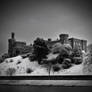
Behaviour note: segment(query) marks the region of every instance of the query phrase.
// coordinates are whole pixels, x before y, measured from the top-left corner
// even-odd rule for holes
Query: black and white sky
[[[25,41],[29,44],[30,43],[31,43],[38,37],[44,38],[45,39],[52,38],[52,40],[59,38],[58,35],[62,33],[68,33],[70,37],[73,37],[81,39],[85,39],[88,41],[88,45],[90,43],[92,43],[91,38],[92,40],[92,9],[91,4],[92,6],[91,0],[2,0],[2,2],[0,4],[0,43],[0,54],[8,51],[8,38],[10,37],[10,33],[13,32],[15,32],[16,40]]]

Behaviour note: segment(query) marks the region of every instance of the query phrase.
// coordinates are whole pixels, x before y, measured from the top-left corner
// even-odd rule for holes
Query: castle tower
[[[14,34],[15,36],[14,32],[11,33],[11,37],[12,38],[8,39],[8,53],[10,57],[14,56],[14,51],[15,41]]]
[[[15,36],[14,38],[15,34],[13,31],[11,34],[11,39],[15,39]]]
[[[67,34],[61,34],[59,35],[61,43],[63,44],[67,44],[68,43],[68,39],[69,35]]]

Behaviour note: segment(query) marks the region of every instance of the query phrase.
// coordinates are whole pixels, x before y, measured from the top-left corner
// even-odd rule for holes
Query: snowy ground
[[[22,58],[21,56],[17,56],[17,57],[6,59],[4,63],[0,64],[1,75],[4,76],[8,74],[6,73],[8,68],[12,68],[16,69],[16,73],[15,71],[14,75],[20,75],[18,76],[24,75],[22,76],[29,75],[42,75],[40,74],[45,75],[47,75],[48,74],[45,68],[43,67],[42,69],[40,65],[39,66],[37,62],[29,62],[31,61],[27,58],[23,59]],[[28,68],[32,70],[34,72],[28,73],[26,72]],[[12,58],[13,62],[10,62]],[[19,62],[20,62],[20,63],[19,64]]]
[[[47,68],[42,65],[40,65],[35,61],[36,62],[32,62],[27,58],[24,59],[20,56],[15,57],[6,59],[3,63],[0,64],[0,76],[7,76],[8,74],[7,75],[7,70],[10,68],[12,68],[16,70],[13,74],[13,76],[22,76],[20,75],[27,76],[37,76],[42,75],[42,76],[46,75],[48,76],[49,74]],[[0,80],[0,86],[1,84],[5,85],[3,84],[7,85],[5,84],[12,85],[27,85],[34,86],[32,85],[42,86],[40,85],[45,86],[92,86],[92,81],[90,80]],[[89,68],[90,69],[92,70],[90,67],[92,67],[92,63],[90,66],[86,65],[84,67],[85,59],[87,59],[87,56],[86,58],[84,54],[83,58],[84,57],[83,63],[79,65],[71,65],[73,66],[68,69],[62,69],[58,72],[53,72],[51,67],[50,75],[62,75],[60,76],[65,75],[92,75],[92,71],[88,72]],[[48,57],[48,59],[51,59],[57,57],[57,54],[49,54]],[[27,73],[27,69],[33,70],[31,71],[33,72]]]
[[[6,76],[9,74],[7,72],[8,68],[14,68],[15,69],[15,73],[14,71],[13,76],[15,75],[18,76],[22,76],[20,75],[27,76],[31,76],[36,75],[34,76],[38,75],[37,76],[41,75],[45,76],[43,75],[49,75],[47,68],[42,65],[39,65],[36,61],[32,62],[29,62],[31,61],[27,58],[24,59],[20,56],[15,57],[6,59],[3,63],[0,64],[0,76]],[[58,72],[53,72],[51,68],[50,75],[91,75],[92,73],[92,72],[88,73],[89,72],[84,72],[84,64],[83,63],[79,65],[74,65],[68,69],[62,69]],[[54,58],[58,55],[57,54],[53,55],[55,54],[49,54],[48,57],[48,59]],[[31,71],[31,72],[28,73],[27,70],[28,69],[32,70]]]
[[[32,85],[36,86],[34,85],[41,86],[41,85],[44,86],[48,86],[46,85],[55,86],[92,86],[92,81],[90,80],[42,80],[44,81],[38,80],[0,80],[0,84],[4,84],[13,85],[27,85],[34,86]]]

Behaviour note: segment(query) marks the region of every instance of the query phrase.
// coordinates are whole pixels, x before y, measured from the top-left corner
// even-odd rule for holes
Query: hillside
[[[0,63],[0,76],[22,76],[20,75],[27,76],[35,76],[33,75],[37,76],[42,75],[42,76],[46,75],[50,75],[48,74],[53,75],[92,75],[92,51],[91,51],[92,49],[90,49],[86,52],[88,53],[84,53],[83,51],[82,55],[83,53],[83,62],[81,64],[75,65],[77,64],[72,64],[72,66],[67,69],[62,68],[62,64],[58,64],[58,62],[56,65],[52,65],[51,67],[48,65],[42,64],[38,64],[38,62],[36,61],[30,61],[28,57],[24,58],[21,56],[20,55],[15,57],[5,59],[4,62]],[[47,60],[52,60],[58,56],[58,53],[54,54],[53,53],[49,53],[47,56]],[[53,67],[58,67],[61,69],[58,71],[53,71]],[[59,45],[58,48],[55,47],[52,52],[54,51],[56,52],[60,50]]]
[[[36,61],[32,62],[29,62],[31,61],[27,58],[23,59],[22,58],[21,56],[17,56],[17,57],[7,59],[2,63],[0,65],[0,75],[2,76],[6,76],[10,75],[9,71],[8,69],[11,68],[11,69],[15,69],[15,70],[11,75],[15,75],[21,76],[22,75],[26,76],[27,74],[27,76],[32,75],[30,76],[34,75],[38,75],[36,76],[41,75],[45,76],[43,75],[49,75],[47,67],[42,66],[44,65],[39,65]],[[60,68],[62,69],[58,72],[53,72],[53,71],[51,68],[50,75],[78,75],[89,74],[84,72],[83,71],[84,67],[83,64],[83,63],[79,65],[71,65],[73,66],[68,69],[64,69]],[[49,58],[51,58],[51,56],[54,57],[56,56],[53,55],[49,55]],[[59,67],[59,64],[58,65]]]

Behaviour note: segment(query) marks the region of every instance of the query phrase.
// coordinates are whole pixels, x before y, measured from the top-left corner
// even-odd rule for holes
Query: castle
[[[69,38],[69,35],[67,34],[60,34],[59,36],[59,40],[56,40],[52,41],[49,37],[48,41],[46,41],[49,48],[51,48],[54,44],[58,43],[65,44],[70,44],[72,48],[74,48],[79,47],[80,49],[85,51],[86,53],[87,49],[87,40],[85,40],[74,38]]]
[[[33,49],[33,46],[31,45],[26,45],[26,42],[24,42],[16,41],[15,36],[15,35],[12,31],[11,36],[11,37],[12,38],[8,39],[8,53],[10,57],[16,56],[21,54],[32,53]],[[55,40],[53,41],[49,38],[50,39],[46,40],[46,43],[49,49],[50,48],[55,44],[57,43],[66,44],[70,44],[72,48],[80,47],[80,48],[86,52],[87,48],[87,40],[83,40],[74,38],[69,38],[69,35],[67,34],[60,34],[59,36],[59,40]]]
[[[30,44],[31,45],[26,45],[26,42],[24,42],[16,41],[15,36],[15,35],[12,31],[11,36],[11,37],[12,38],[8,39],[8,53],[10,57],[12,57],[22,54],[31,53],[32,51],[32,45]]]

